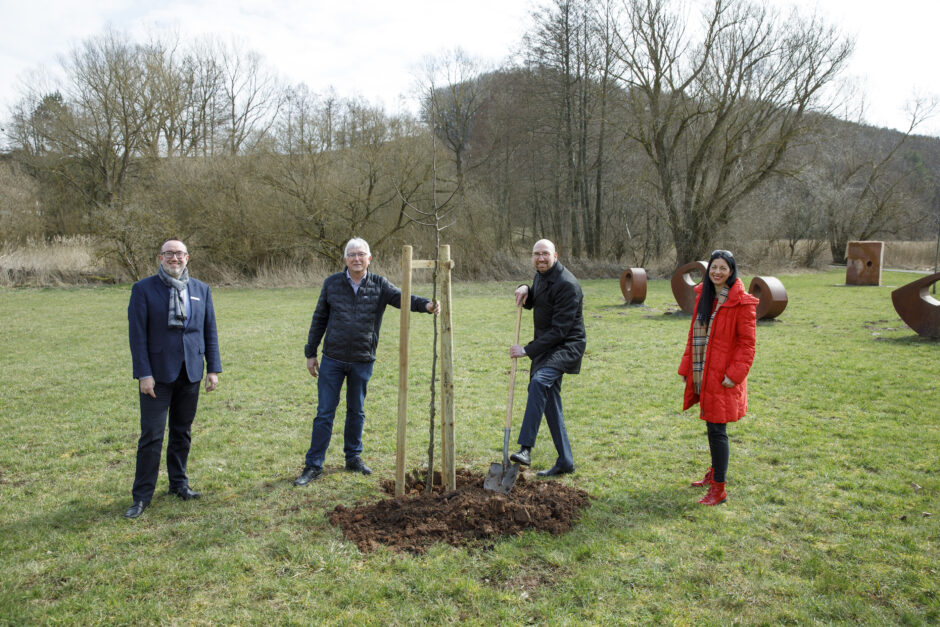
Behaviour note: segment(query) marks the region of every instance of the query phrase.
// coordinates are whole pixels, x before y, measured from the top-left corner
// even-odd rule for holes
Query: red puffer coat
[[[756,336],[756,307],[758,299],[747,293],[741,280],[737,279],[730,289],[727,300],[719,309],[713,321],[707,348],[700,395],[694,392],[692,373],[692,329],[690,324],[688,340],[678,373],[686,378],[683,411],[696,403],[700,403],[700,418],[708,422],[717,423],[734,422],[744,416],[747,410],[747,376],[754,359]],[[693,323],[697,314],[702,287],[700,283],[695,289],[698,295],[693,313]],[[735,384],[733,388],[726,388],[721,384],[726,374]]]

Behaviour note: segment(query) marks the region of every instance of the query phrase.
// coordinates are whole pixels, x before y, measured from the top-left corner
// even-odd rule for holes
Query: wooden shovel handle
[[[511,361],[509,389],[506,421],[505,428],[510,430],[513,404],[515,377],[516,372],[517,358],[513,357]],[[513,345],[519,344],[519,339],[522,314],[522,307],[520,304],[517,309],[514,340]]]

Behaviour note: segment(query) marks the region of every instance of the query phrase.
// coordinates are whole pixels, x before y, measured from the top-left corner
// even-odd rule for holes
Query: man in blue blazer
[[[191,442],[191,428],[196,412],[204,364],[207,371],[205,390],[210,393],[217,387],[221,365],[214,310],[209,285],[189,277],[187,266],[189,254],[182,241],[171,239],[163,243],[158,258],[158,273],[134,283],[128,308],[130,350],[132,357],[134,378],[139,380],[141,433],[138,445],[135,481],[132,490],[132,505],[125,513],[126,518],[138,518],[150,503],[157,480],[164,432],[168,421],[167,469],[170,492],[185,500],[199,498],[201,494],[190,489],[186,469]]]

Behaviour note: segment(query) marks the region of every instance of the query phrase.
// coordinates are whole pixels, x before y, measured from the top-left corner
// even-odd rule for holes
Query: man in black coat
[[[553,243],[545,238],[535,243],[532,254],[533,263],[537,271],[532,286],[522,285],[515,290],[516,304],[533,310],[534,339],[524,346],[511,345],[510,356],[516,358],[527,356],[532,360],[527,404],[518,440],[521,449],[510,457],[511,461],[530,466],[530,450],[534,446],[543,413],[558,455],[556,462],[550,469],[537,472],[539,476],[551,476],[574,472],[574,462],[564,423],[561,396],[561,383],[563,374],[578,374],[586,345],[586,337],[582,311],[583,296],[578,280],[557,261],[558,256]]]
[[[322,476],[322,466],[331,437],[335,414],[344,380],[346,384],[346,415],[344,433],[345,466],[347,470],[368,475],[372,470],[361,460],[363,427],[365,417],[363,408],[368,383],[372,373],[383,315],[388,304],[400,309],[401,291],[383,277],[367,271],[372,258],[368,243],[360,238],[353,238],[346,244],[344,256],[346,270],[329,276],[324,281],[312,320],[305,349],[306,366],[311,375],[318,379],[318,406],[312,429],[311,444],[305,457],[305,467],[293,484],[301,487]],[[410,311],[439,314],[440,305],[427,299],[411,295]],[[322,361],[317,360],[317,351],[322,341]]]

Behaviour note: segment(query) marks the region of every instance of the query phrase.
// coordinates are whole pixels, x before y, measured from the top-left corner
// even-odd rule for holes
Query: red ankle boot
[[[696,481],[691,482],[691,486],[696,487],[710,486],[713,483],[714,469],[710,467],[702,480]]]
[[[709,486],[709,490],[705,497],[697,502],[701,504],[710,506],[717,505],[724,502],[727,497],[725,490],[725,482],[712,482]]]

